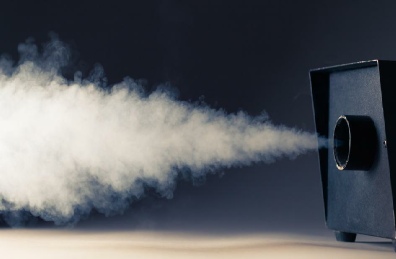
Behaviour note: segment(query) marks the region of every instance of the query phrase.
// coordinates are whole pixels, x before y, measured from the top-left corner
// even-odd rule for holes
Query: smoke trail
[[[27,211],[34,215],[58,224],[74,222],[94,208],[100,212],[110,214],[121,211],[127,207],[131,199],[142,196],[146,187],[154,188],[158,193],[166,197],[171,197],[177,175],[180,170],[188,169],[194,177],[199,177],[218,168],[245,165],[260,161],[269,162],[284,156],[292,157],[317,148],[316,135],[284,127],[275,126],[259,117],[251,117],[244,113],[230,114],[201,105],[178,101],[165,91],[155,91],[147,96],[135,81],[128,79],[105,90],[101,85],[100,74],[87,79],[77,76],[71,82],[60,75],[60,69],[67,64],[69,52],[66,45],[54,38],[41,53],[31,40],[19,46],[21,58],[17,66],[4,57],[0,62],[0,210],[9,222],[19,218],[22,212]]]

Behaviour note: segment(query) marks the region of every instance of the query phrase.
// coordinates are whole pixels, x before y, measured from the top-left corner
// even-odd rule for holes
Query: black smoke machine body
[[[311,70],[310,75],[316,129],[319,135],[329,139],[329,147],[319,149],[319,159],[325,209],[325,218],[327,227],[335,231],[337,241],[354,242],[357,234],[362,234],[391,239],[396,252],[396,221],[395,217],[396,199],[396,61],[372,60],[368,61]]]

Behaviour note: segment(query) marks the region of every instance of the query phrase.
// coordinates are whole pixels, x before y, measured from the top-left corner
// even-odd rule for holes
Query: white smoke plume
[[[68,49],[60,40],[52,39],[41,52],[31,40],[19,45],[20,61],[14,65],[8,58],[1,58],[0,66],[0,212],[10,224],[23,212],[60,224],[76,222],[82,215],[87,215],[93,209],[108,215],[119,212],[126,208],[132,200],[142,196],[146,188],[151,188],[165,197],[171,197],[179,171],[188,170],[193,177],[200,177],[219,168],[244,165],[262,161],[269,162],[285,156],[292,157],[318,147],[316,135],[285,127],[274,125],[260,117],[251,117],[245,113],[229,114],[209,107],[176,100],[165,91],[155,91],[149,94],[144,93],[135,81],[128,79],[110,87],[104,88],[99,76],[89,79],[83,79],[78,75],[73,81],[63,78],[59,70],[68,63]]]

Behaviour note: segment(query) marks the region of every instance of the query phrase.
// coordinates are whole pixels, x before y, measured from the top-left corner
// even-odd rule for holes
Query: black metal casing
[[[387,238],[395,240],[396,174],[396,94],[392,94],[396,89],[396,61],[372,60],[368,61],[311,70],[310,74],[316,130],[320,136],[330,139],[328,148],[319,148],[319,158],[327,227],[340,232],[368,235]],[[375,128],[375,135],[367,135],[367,138],[374,139],[377,143],[372,164],[369,168],[354,170],[343,170],[337,167],[333,152],[333,136],[336,124],[343,115],[354,117],[370,118]],[[353,133],[349,138],[354,139]]]

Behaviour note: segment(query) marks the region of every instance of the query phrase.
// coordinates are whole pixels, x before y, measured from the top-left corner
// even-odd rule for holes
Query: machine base
[[[340,242],[355,242],[356,238],[356,234],[352,233],[345,232],[339,231],[335,231],[336,240]]]
[[[355,242],[357,234],[345,232],[339,231],[335,231],[336,240],[340,242]],[[392,243],[394,251],[396,252],[396,240],[394,239],[392,239]]]

